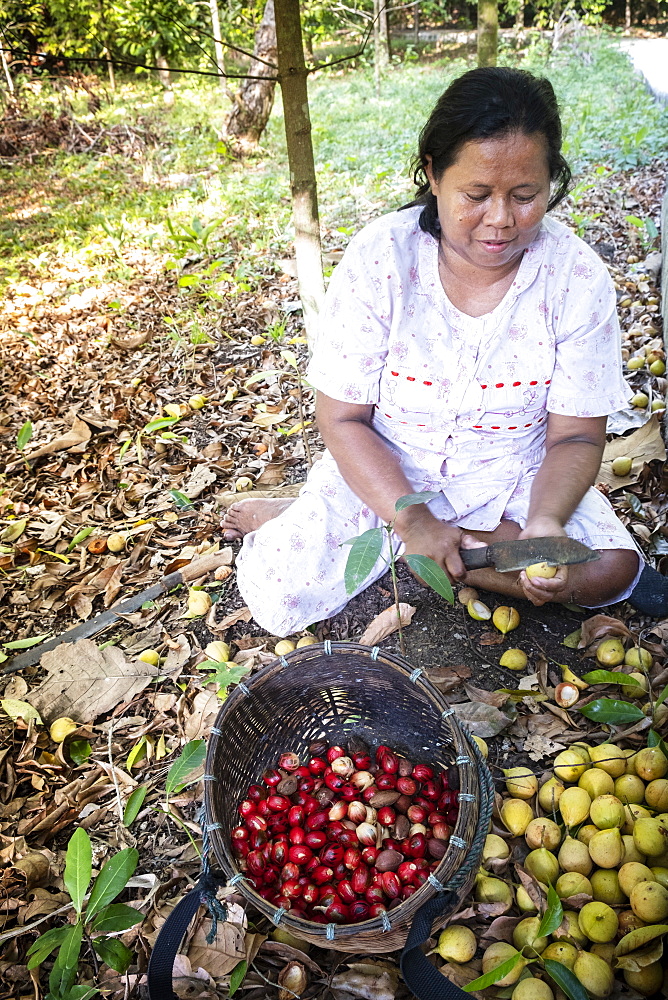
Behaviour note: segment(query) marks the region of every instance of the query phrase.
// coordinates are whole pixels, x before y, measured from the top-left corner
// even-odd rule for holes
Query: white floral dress
[[[593,251],[561,224],[546,217],[535,241],[526,250],[512,286],[493,311],[474,318],[450,304],[439,278],[437,241],[418,227],[419,209],[409,209],[377,219],[354,237],[332,278],[307,379],[317,389],[337,400],[374,405],[373,426],[400,457],[402,468],[413,489],[440,491],[429,506],[437,517],[466,529],[493,530],[503,517],[525,526],[532,480],[545,454],[545,432],[548,412],[587,417],[607,415],[624,406],[631,394],[621,375],[620,339],[614,288],[605,267]],[[280,516],[245,538],[238,562],[238,586],[256,620],[274,634],[289,634],[340,611],[348,601],[342,576],[349,548],[341,543],[381,522],[348,488],[328,451],[311,471],[298,499]],[[595,548],[637,548],[605,497],[592,487],[566,525],[567,534]],[[381,558],[365,586],[384,572],[387,559]]]

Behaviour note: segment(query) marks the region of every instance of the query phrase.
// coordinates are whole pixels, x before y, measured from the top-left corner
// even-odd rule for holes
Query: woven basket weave
[[[239,823],[237,808],[249,785],[258,781],[265,768],[274,767],[281,752],[292,751],[305,758],[308,746],[318,738],[343,746],[353,734],[366,742],[373,752],[381,742],[412,760],[442,769],[456,764],[460,779],[459,819],[433,880],[397,907],[379,917],[350,925],[320,924],[290,915],[263,899],[242,879],[234,880],[244,898],[269,919],[310,943],[347,952],[380,953],[402,948],[414,913],[442,887],[465,894],[477,872],[493,804],[493,782],[478,748],[426,676],[397,655],[344,641],[310,645],[281,657],[235,688],[223,705],[211,733],[206,764],[205,791],[205,823],[215,857],[228,879],[240,873],[230,847],[231,829]]]

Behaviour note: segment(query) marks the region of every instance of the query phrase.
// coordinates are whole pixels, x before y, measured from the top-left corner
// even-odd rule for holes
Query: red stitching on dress
[[[514,429],[518,429],[517,426],[513,425],[515,426],[509,426],[508,428],[509,430]]]
[[[488,388],[487,384],[481,384],[481,388],[484,389]]]
[[[398,377],[399,372],[391,371],[391,375],[395,377]]]
[[[491,428],[492,429],[501,429],[500,426],[496,426],[492,425]]]
[[[515,387],[517,387],[521,385],[521,383],[520,381],[517,381],[512,383],[512,385]]]
[[[523,426],[526,428],[531,427],[532,425],[532,423],[528,423]]]
[[[549,379],[545,381],[545,385],[549,385],[551,383],[551,379]]]
[[[415,377],[408,376],[406,377],[408,381],[415,381]]]
[[[387,418],[392,419],[392,416],[390,414],[386,413],[385,415]]]
[[[504,383],[497,383],[496,386],[496,388],[500,388],[504,387]]]
[[[482,426],[483,425],[473,425],[473,429],[483,429]]]
[[[534,380],[529,382],[529,385],[534,386],[538,384],[538,382]]]
[[[433,383],[430,381],[424,381],[423,384],[427,386],[431,386]]]

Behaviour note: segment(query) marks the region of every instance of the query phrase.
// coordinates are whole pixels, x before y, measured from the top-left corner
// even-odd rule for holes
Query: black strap
[[[457,903],[458,897],[454,891],[435,896],[422,906],[415,915],[400,961],[401,971],[407,986],[418,1000],[470,1000],[470,996],[450,981],[429,962],[421,947],[430,935],[433,921],[446,910],[451,908]],[[173,965],[178,949],[191,921],[199,907],[207,901],[220,883],[210,872],[204,872],[195,886],[177,905],[166,920],[157,937],[148,966],[147,981],[149,1000],[179,1000],[172,988]]]
[[[208,901],[220,882],[207,871],[202,873],[195,887],[185,896],[180,901],[169,915],[159,933],[154,946],[149,963],[147,977],[148,992],[150,1000],[179,1000],[172,987],[172,977],[174,961],[179,947],[191,921],[200,906]]]
[[[434,919],[448,909],[452,908],[458,901],[457,892],[450,891],[438,895],[427,901],[415,914],[406,943],[400,958],[401,971],[407,986],[418,1000],[470,1000],[470,994],[465,992],[449,980],[429,962],[421,947],[430,935]]]

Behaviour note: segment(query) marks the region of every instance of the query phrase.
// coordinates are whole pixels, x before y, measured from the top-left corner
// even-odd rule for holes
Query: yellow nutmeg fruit
[[[255,335],[250,338],[250,344],[253,346],[261,346],[266,342],[266,338],[260,335]]]
[[[619,638],[610,638],[602,641],[599,645],[596,651],[596,658],[603,666],[610,667],[617,666],[624,662],[626,652],[623,644]]]
[[[485,740],[478,736],[472,735],[471,737],[478,747],[483,757],[486,759],[488,758],[488,746]]]
[[[531,579],[535,577],[539,578],[550,579],[556,575],[557,567],[552,566],[545,562],[540,562],[538,563],[532,564],[525,568],[525,573],[528,578]]]
[[[538,780],[535,774],[527,767],[514,767],[503,771],[506,781],[506,787],[511,797],[529,800],[538,792]]]
[[[634,408],[646,408],[649,402],[649,398],[646,393],[640,392],[634,395],[630,400],[631,404]]]
[[[277,642],[274,648],[274,653],[278,656],[283,656],[292,651],[296,648],[295,644],[292,640],[284,639]]]
[[[516,609],[508,606],[501,606],[496,608],[492,616],[492,621],[495,627],[501,632],[505,634],[517,628],[520,623],[520,616]]]
[[[198,410],[204,407],[208,401],[207,397],[201,394],[195,394],[189,398],[188,403],[191,409]]]
[[[52,740],[56,743],[62,743],[70,733],[74,732],[78,728],[78,724],[72,719],[68,717],[62,717],[55,720],[50,726],[49,733]]]
[[[500,665],[509,669],[518,671],[523,669],[527,666],[528,660],[527,654],[522,650],[518,648],[513,648],[505,651],[499,661]]]
[[[622,477],[627,475],[631,472],[632,464],[632,459],[627,456],[618,456],[611,462],[611,468],[614,475]]]
[[[114,552],[122,551],[126,543],[126,539],[124,535],[120,533],[113,533],[107,537],[107,547],[109,551]]]
[[[238,478],[235,482],[234,488],[236,492],[247,492],[253,489],[253,482],[248,476],[243,476]]]
[[[478,600],[469,600],[467,607],[468,614],[475,620],[482,621],[491,619],[491,611],[484,603]]]
[[[302,637],[297,641],[296,648],[302,648],[306,647],[310,645],[317,644],[318,641],[316,637],[311,635]]]
[[[212,605],[211,597],[205,591],[190,589],[188,595],[187,611],[185,617],[190,618],[200,617],[208,612]]]
[[[150,648],[143,651],[138,655],[137,659],[152,665],[157,666],[160,661],[160,655],[157,650]]]
[[[214,641],[206,645],[204,651],[205,655],[208,659],[220,662],[229,662],[231,651],[229,644],[223,641]]]

